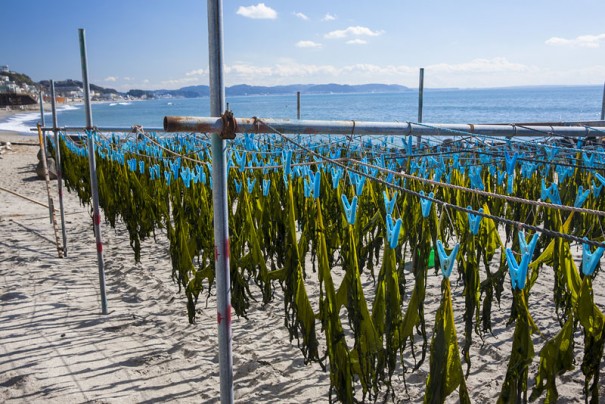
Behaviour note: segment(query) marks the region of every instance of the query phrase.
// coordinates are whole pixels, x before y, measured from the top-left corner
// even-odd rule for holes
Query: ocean
[[[495,88],[491,89],[425,89],[423,104],[423,123],[496,123],[584,121],[600,119],[603,91],[601,86],[558,86],[552,87]],[[301,94],[301,119],[374,121],[381,122],[418,122],[418,91],[411,90],[399,93],[311,94]],[[161,128],[165,115],[184,116],[209,116],[209,98],[174,99],[97,103],[93,103],[93,125],[101,127],[129,127],[136,125],[151,128]],[[236,117],[249,117],[297,119],[296,95],[254,95],[226,97],[228,104]],[[0,129],[32,134],[30,130],[40,119],[39,111],[14,115],[0,124]],[[86,126],[83,105],[69,105],[58,107],[58,126]],[[45,115],[46,127],[52,124],[52,115],[48,111]]]

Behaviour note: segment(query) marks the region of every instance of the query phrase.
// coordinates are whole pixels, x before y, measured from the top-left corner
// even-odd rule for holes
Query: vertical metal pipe
[[[105,292],[105,275],[104,270],[103,247],[101,235],[101,221],[99,207],[98,187],[96,170],[95,149],[94,139],[95,135],[93,128],[90,89],[88,75],[87,56],[84,29],[79,29],[79,34],[80,50],[85,103],[85,108],[87,132],[91,191],[93,206],[93,221],[96,240],[98,268],[99,274],[101,303],[102,307],[102,314],[108,314],[106,293]]]
[[[58,124],[56,108],[56,99],[54,81],[50,80],[51,103],[53,131],[54,133],[55,151],[56,169],[59,200],[62,231],[63,251],[63,257],[67,257],[67,242],[64,209],[63,195],[62,180],[62,171],[61,158],[60,143],[58,133]]]
[[[420,68],[419,71],[419,84],[418,107],[418,123],[421,123],[423,118],[422,116],[423,114],[423,103],[424,81],[424,68]],[[421,142],[421,137],[417,135],[417,145],[420,146]]]
[[[40,119],[40,125],[43,129],[45,126],[44,108],[43,101],[43,92],[41,89],[39,92],[39,99]],[[43,131],[43,136],[42,141],[45,147],[47,146],[46,131]]]
[[[300,91],[297,91],[297,119],[300,120],[301,118],[301,108]]]
[[[225,150],[225,141],[217,134],[212,134],[212,158],[213,198],[214,214],[215,262],[217,290],[217,314],[219,345],[220,390],[221,403],[233,403],[234,397],[233,389],[231,307],[230,285],[229,244],[227,193],[227,170]],[[218,117],[225,111],[225,90],[223,72],[223,30],[222,25],[223,17],[222,0],[207,0],[208,16],[209,72],[210,98],[210,113],[212,117]]]
[[[605,120],[605,85],[604,83],[603,96],[602,103],[601,120]]]
[[[43,93],[41,89],[39,92],[39,98],[40,118],[40,123],[41,127],[44,127],[45,125],[44,109],[43,102]]]

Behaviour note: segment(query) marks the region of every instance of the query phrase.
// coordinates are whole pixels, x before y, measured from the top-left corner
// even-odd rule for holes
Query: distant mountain
[[[329,84],[301,84],[270,86],[255,86],[243,84],[227,87],[225,91],[227,96],[264,95],[269,95],[294,94],[299,91],[306,94],[352,93],[391,92],[401,92],[411,90],[407,87],[399,85],[373,84],[353,85]],[[161,97],[169,96],[190,98],[197,97],[204,97],[209,96],[210,91],[208,85],[198,85],[185,87],[175,90],[156,90],[151,92],[154,96]]]
[[[56,92],[59,93],[76,90],[83,89],[83,85],[82,81],[68,79],[61,81],[55,81],[54,84]],[[90,83],[90,89],[100,94],[123,94],[112,88],[107,88],[91,84]],[[37,83],[42,86],[45,92],[50,92],[50,80],[44,80]]]

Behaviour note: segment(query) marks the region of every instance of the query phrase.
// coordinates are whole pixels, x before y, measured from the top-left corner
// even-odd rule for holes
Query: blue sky
[[[225,0],[223,5],[226,84],[270,85],[300,83],[387,83],[418,87],[418,68],[425,67],[425,87],[492,87],[522,85],[601,84],[605,81],[605,1],[601,0],[347,0],[271,0],[257,1]],[[0,5],[0,64],[30,75],[36,81],[44,79],[81,79],[77,28],[86,30],[91,83],[120,90],[172,88],[208,83],[207,24],[207,4],[201,0],[1,0]]]

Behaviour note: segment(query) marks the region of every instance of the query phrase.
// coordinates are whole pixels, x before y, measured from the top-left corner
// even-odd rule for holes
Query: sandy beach
[[[25,403],[219,402],[219,378],[215,298],[200,297],[197,324],[188,325],[185,299],[171,279],[171,267],[166,236],[160,233],[155,241],[143,243],[141,264],[135,264],[125,227],[119,223],[115,231],[102,223],[109,315],[101,315],[95,243],[90,208],[81,205],[74,194],[65,193],[67,258],[58,258],[53,229],[47,208],[0,190],[0,402]],[[306,365],[295,341],[291,343],[284,322],[283,304],[279,292],[269,305],[253,304],[248,319],[233,318],[234,385],[236,402],[308,403],[329,401],[329,375],[317,364]],[[501,390],[511,349],[514,325],[505,325],[510,314],[511,296],[507,281],[501,306],[495,305],[492,312],[493,334],[485,334],[483,340],[475,336],[471,353],[472,365],[467,384],[473,402],[494,402]],[[35,172],[37,146],[15,145],[12,150],[0,156],[0,186],[45,204],[48,200],[45,181],[37,178]],[[529,392],[533,386],[541,347],[560,330],[552,298],[553,275],[551,268],[545,267],[530,294],[529,309],[543,335],[534,335],[536,355],[530,367]],[[582,335],[575,335],[575,369],[557,379],[560,402],[583,402]],[[428,355],[425,363],[416,373],[396,373],[393,380],[397,400],[422,402],[428,368]],[[430,269],[426,301],[426,317],[430,336],[440,298],[440,276]],[[451,279],[458,338],[463,339],[464,299],[461,295],[463,286]],[[595,303],[605,309],[605,287],[600,274],[594,281]],[[0,131],[0,142],[34,142],[35,138]],[[318,288],[310,281],[308,287],[312,302],[317,300]],[[56,181],[51,181],[53,204],[58,207]],[[601,398],[605,397],[605,377],[601,374]],[[581,250],[573,247],[576,263],[581,261]],[[455,393],[448,402],[457,402]]]

